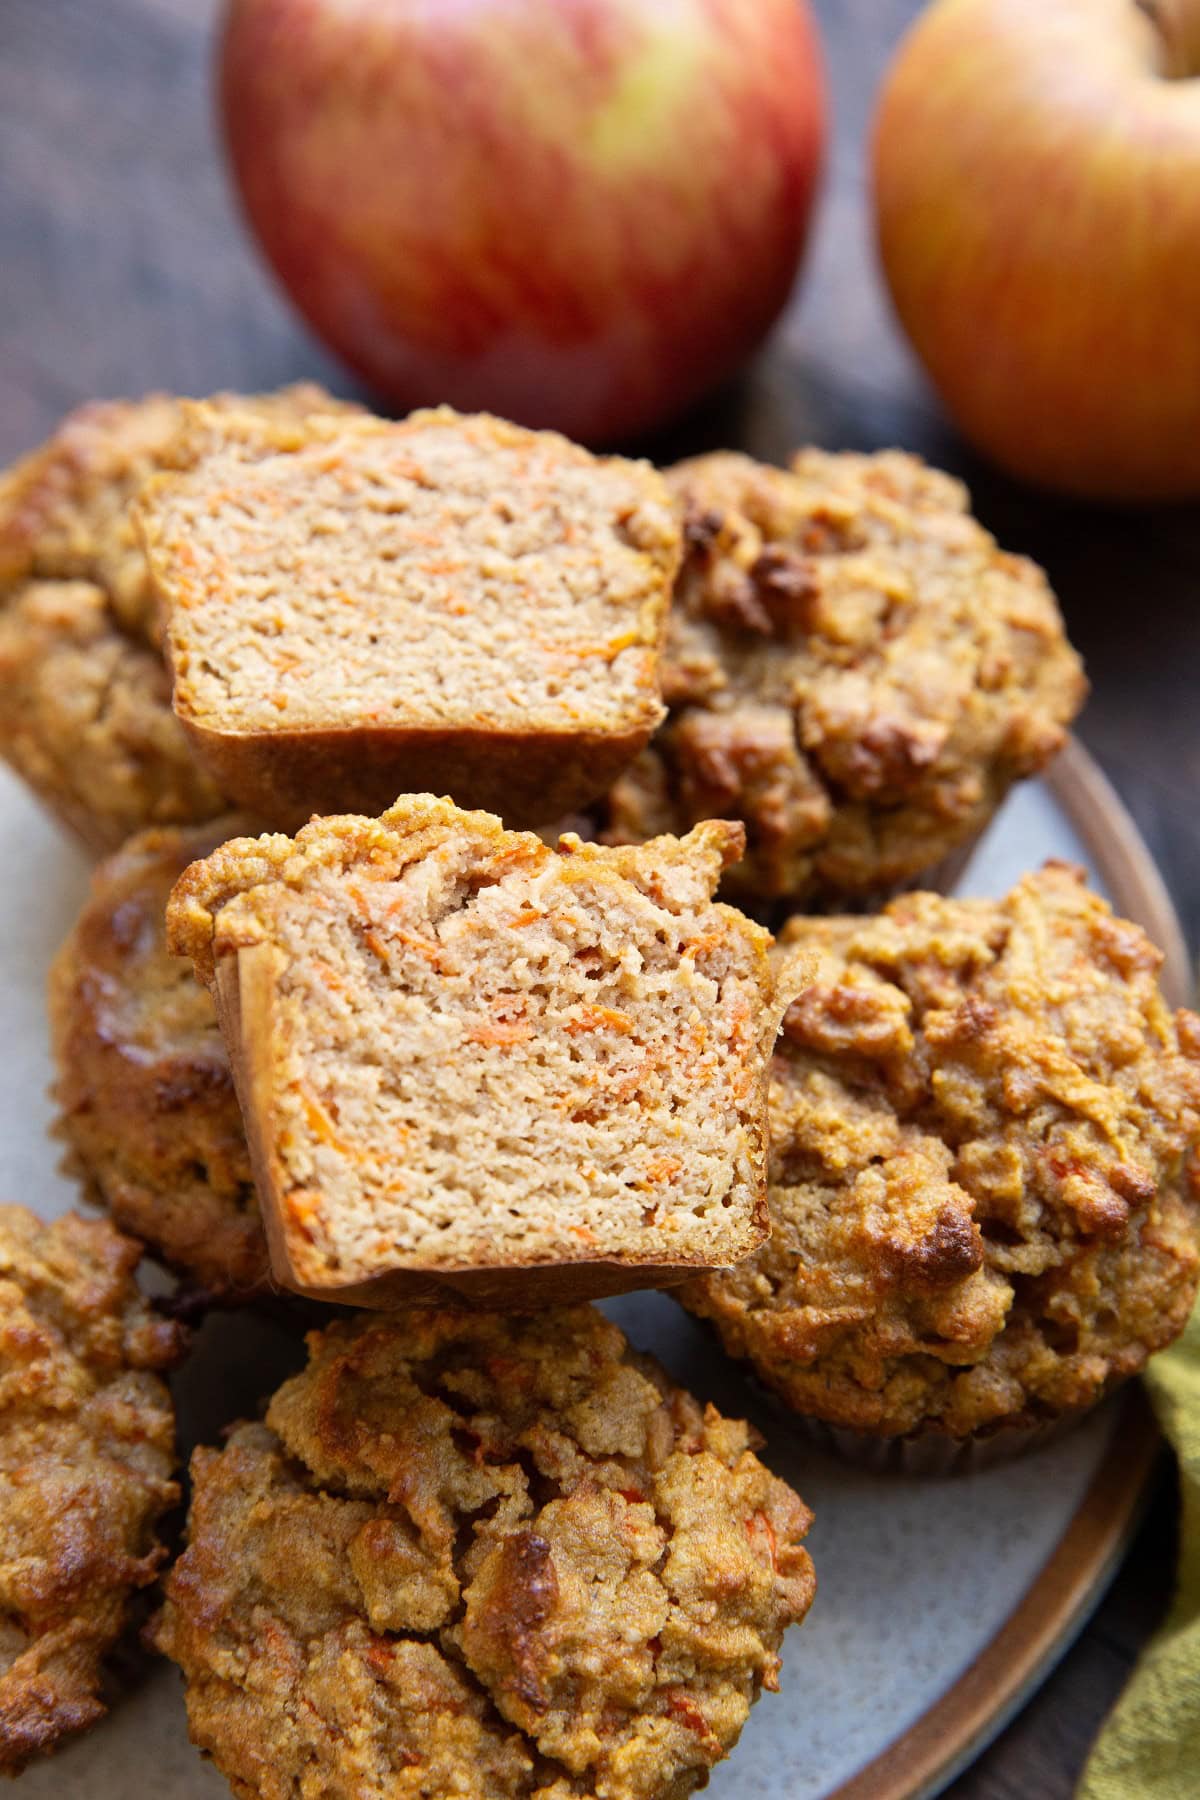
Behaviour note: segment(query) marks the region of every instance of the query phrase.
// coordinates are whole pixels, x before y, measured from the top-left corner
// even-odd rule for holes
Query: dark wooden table
[[[214,140],[207,75],[215,0],[0,0],[0,461],[39,440],[66,409],[87,398],[161,386],[198,394],[221,386],[264,387],[308,374],[352,392],[342,373],[298,326],[262,271],[236,220]],[[909,0],[818,0],[830,70],[835,128],[821,213],[805,278],[775,341],[743,382],[672,439],[671,449],[734,441],[769,458],[806,439],[831,447],[911,446],[968,477],[981,515],[1006,545],[1029,552],[1047,565],[1095,684],[1081,734],[1116,782],[1158,857],[1194,945],[1200,930],[1200,743],[1193,690],[1200,665],[1200,518],[1193,510],[1108,512],[1050,501],[979,467],[948,431],[894,327],[873,265],[863,171],[865,137],[875,88],[891,48],[916,6]],[[1075,1648],[1034,1701],[952,1792],[956,1800],[1059,1800],[1070,1793],[1092,1736],[1167,1602],[1173,1545],[1174,1495],[1165,1477],[1117,1583]]]

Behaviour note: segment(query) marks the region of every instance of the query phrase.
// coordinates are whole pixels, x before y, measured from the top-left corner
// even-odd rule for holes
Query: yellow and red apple
[[[903,42],[886,79],[876,116],[873,161],[879,247],[898,316],[953,418],[979,449],[1021,477],[1083,495],[1133,499],[1200,495],[1200,0],[934,0]]]
[[[801,256],[819,169],[824,129],[823,77],[815,31],[804,0],[230,0],[219,47],[220,101],[232,163],[248,217],[280,279],[316,332],[399,407],[444,400],[600,441],[658,425],[729,374],[762,338],[786,301]]]

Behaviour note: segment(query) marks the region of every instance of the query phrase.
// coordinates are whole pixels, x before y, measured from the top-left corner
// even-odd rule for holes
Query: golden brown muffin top
[[[99,866],[92,879],[91,894],[52,966],[49,996],[61,1134],[70,1146],[72,1165],[117,1223],[212,1298],[228,1301],[253,1297],[269,1282],[269,1267],[240,1110],[212,999],[183,960],[168,954],[165,911],[172,887],[188,865],[246,827],[246,821],[229,817],[206,826],[145,832]]]
[[[23,585],[6,605],[0,596],[0,752],[45,803],[95,851],[112,851],[134,831],[154,821],[205,819],[225,805],[215,784],[195,761],[170,704],[170,680],[158,649],[146,638],[126,633],[117,623],[107,595],[91,581],[39,580]]]
[[[688,1794],[735,1741],[760,1686],[775,1686],[781,1632],[806,1612],[814,1591],[810,1561],[800,1544],[811,1515],[753,1454],[749,1427],[702,1409],[590,1307],[517,1318],[429,1311],[335,1325],[310,1337],[310,1366],[275,1395],[264,1426],[239,1426],[222,1452],[198,1451],[188,1549],[173,1571],[159,1644],[186,1672],[191,1732],[241,1795],[277,1800],[294,1793],[300,1770],[328,1800],[469,1792],[525,1800],[648,1800]]]
[[[182,1346],[180,1328],[152,1315],[133,1282],[140,1248],[106,1223],[68,1215],[47,1226],[19,1206],[0,1206],[0,1672],[0,1768],[14,1774],[32,1756],[103,1715],[99,1692],[102,1658],[122,1629],[130,1593],[151,1581],[165,1552],[155,1539],[156,1520],[179,1496],[170,1476],[174,1460],[173,1414],[167,1390],[154,1372],[173,1362]]]
[[[794,920],[784,942],[822,955],[818,978],[789,1009],[772,1071],[771,1241],[737,1269],[688,1284],[685,1303],[716,1322],[726,1343],[801,1412],[886,1436],[933,1428],[958,1437],[1006,1424],[1029,1424],[1089,1404],[1182,1330],[1197,1286],[1200,1116],[1200,1019],[1168,1007],[1156,985],[1161,956],[1138,927],[1115,917],[1077,869],[1052,863],[997,902],[906,895],[873,919]]]
[[[1038,771],[1056,752],[1085,692],[1079,659],[1066,641],[1054,597],[1036,565],[1003,552],[970,514],[962,484],[897,451],[863,455],[803,450],[784,471],[732,452],[699,457],[667,472],[683,520],[686,546],[664,654],[663,690],[671,715],[648,750],[610,795],[610,830],[631,840],[713,815],[743,819],[748,828],[748,858],[729,878],[736,890],[767,897],[879,893],[922,872],[981,827],[1013,780]]]

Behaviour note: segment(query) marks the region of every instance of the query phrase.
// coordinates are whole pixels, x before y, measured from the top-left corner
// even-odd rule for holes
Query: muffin
[[[275,825],[300,824],[314,812],[379,811],[401,793],[434,790],[524,825],[541,823],[597,797],[646,743],[662,716],[657,663],[681,536],[662,477],[647,464],[593,456],[559,436],[441,409],[401,420],[317,418],[273,432],[201,412],[195,415],[201,450],[187,472],[149,483],[137,506],[173,668],[175,713],[219,788]]]
[[[213,994],[232,1061],[278,1280],[314,1297],[383,1307],[453,1291],[486,1304],[538,1303],[659,1284],[743,1258],[766,1237],[766,1078],[784,996],[777,995],[765,931],[710,898],[725,863],[739,851],[741,828],[710,822],[688,836],[617,851],[566,836],[556,848],[430,796],[408,796],[379,818],[316,819],[297,836],[234,840],[184,874],[168,908],[168,947],[190,957]]]
[[[87,1196],[209,1300],[228,1304],[256,1297],[269,1286],[269,1265],[240,1110],[212,999],[185,961],[168,954],[165,909],[174,884],[189,865],[235,834],[242,822],[228,818],[212,825],[147,831],[96,869],[89,900],[55,960],[49,979],[49,1014],[57,1077],[54,1093],[70,1169],[84,1182]]]
[[[196,1451],[187,1549],[171,1574],[157,1644],[185,1673],[190,1733],[241,1796],[285,1800],[301,1791],[336,1800],[370,1794],[536,1800],[683,1800],[732,1747],[761,1688],[775,1688],[782,1631],[807,1613],[815,1582],[801,1541],[811,1521],[805,1506],[753,1453],[750,1428],[697,1405],[593,1309],[579,1306],[524,1319],[437,1311],[340,1323],[309,1336],[310,1366],[276,1393],[263,1424],[237,1426],[222,1451]]]
[[[784,941],[820,958],[817,977],[789,1007],[774,1061],[771,1090],[770,1242],[741,1266],[689,1282],[680,1297],[795,1410],[836,1430],[840,1444],[912,1467],[946,1467],[1028,1444],[1095,1403],[1182,1330],[1197,1290],[1200,1207],[1200,1019],[1168,1008],[1156,983],[1161,956],[1137,926],[1115,917],[1076,868],[1054,863],[1025,879],[1002,901],[953,901],[922,892],[894,900],[879,917],[794,921]]]
[[[610,842],[633,842],[710,817],[739,819],[747,830],[747,856],[726,878],[730,897],[827,903],[885,896],[972,843],[1016,779],[1039,771],[1060,747],[1086,692],[1079,659],[1066,641],[1057,605],[1040,569],[1003,551],[971,516],[964,487],[906,454],[853,455],[804,450],[782,471],[733,453],[699,457],[667,472],[685,533],[685,557],[675,593],[664,660],[663,690],[670,714],[645,753],[613,786],[600,821]]]
[[[227,806],[217,785],[195,759],[172,710],[170,679],[163,664],[146,564],[129,516],[129,503],[145,479],[184,455],[182,404],[172,396],[154,393],[141,400],[93,403],[71,414],[47,443],[0,474],[0,753],[57,816],[95,850],[114,850],[133,831],[154,823],[189,823],[213,817]],[[251,409],[260,416],[301,418],[316,410],[354,411],[310,383],[255,397],[219,395],[210,403],[218,409]]]
[[[133,1592],[151,1582],[165,1553],[156,1536],[157,1521],[179,1498],[173,1481],[174,1423],[170,1397],[158,1374],[181,1350],[179,1328],[152,1316],[133,1283],[140,1248],[106,1223],[67,1216],[48,1226],[19,1206],[0,1207],[0,1711],[0,1770],[14,1775],[34,1756],[101,1717],[103,1661],[125,1626]]]

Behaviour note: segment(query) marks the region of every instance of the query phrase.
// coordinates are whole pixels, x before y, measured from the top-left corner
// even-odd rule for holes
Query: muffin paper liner
[[[803,1415],[792,1415],[797,1429],[815,1445],[856,1466],[881,1473],[917,1476],[964,1476],[1008,1462],[1058,1440],[1069,1434],[1094,1409],[1088,1406],[1030,1426],[1006,1426],[990,1433],[960,1439],[933,1431],[898,1437],[879,1437]]]
[[[931,891],[950,897],[962,879],[991,821],[989,821],[940,861],[896,889],[895,894],[917,891]]]

